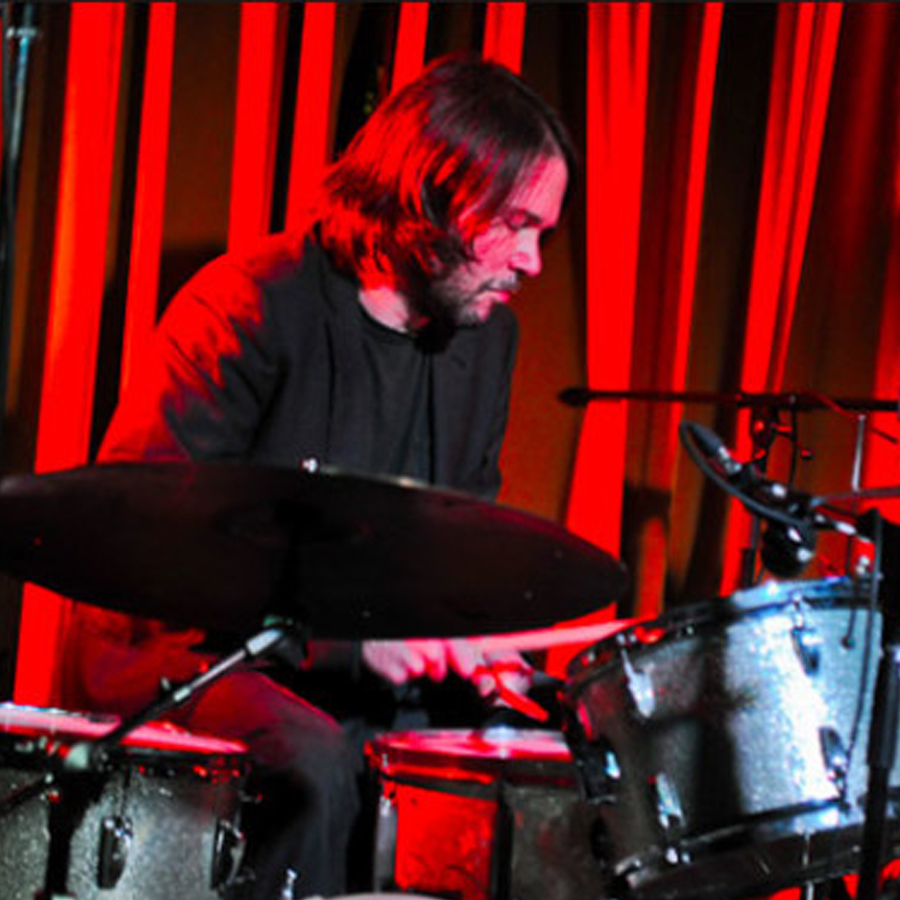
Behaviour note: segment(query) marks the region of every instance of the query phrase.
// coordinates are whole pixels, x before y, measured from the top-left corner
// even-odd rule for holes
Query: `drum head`
[[[442,780],[467,779],[495,781],[502,775],[505,780],[552,772],[558,777],[573,777],[570,751],[561,733],[547,730],[525,730],[506,727],[498,727],[482,730],[431,730],[388,733],[372,740],[367,749],[371,763],[385,777],[395,777],[400,774],[432,775]]]
[[[399,758],[403,756],[411,758],[444,757],[501,760],[524,759],[553,759],[565,762],[570,761],[570,754],[561,734],[555,731],[543,730],[527,730],[508,727],[496,727],[482,730],[456,730],[452,729],[396,732],[386,734],[373,740],[373,745],[380,751]]]
[[[100,739],[118,727],[121,720],[116,716],[101,714],[82,714],[56,709],[1,703],[0,708],[0,735],[24,736],[64,745]],[[190,732],[170,722],[158,722],[139,726],[124,738],[121,745],[132,750],[159,751],[178,754],[201,754],[207,756],[245,756],[246,748],[243,743]]]

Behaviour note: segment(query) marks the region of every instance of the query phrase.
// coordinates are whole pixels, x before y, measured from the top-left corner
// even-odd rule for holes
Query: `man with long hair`
[[[301,233],[268,237],[250,252],[222,256],[199,271],[172,300],[161,320],[143,374],[120,401],[101,448],[97,462],[237,460],[295,468],[310,458],[355,473],[403,476],[492,498],[500,487],[499,465],[517,338],[516,322],[506,303],[525,278],[541,272],[541,239],[557,225],[575,168],[570,141],[554,110],[502,65],[455,56],[436,62],[377,109],[324,179],[319,200]],[[289,870],[297,873],[300,894],[335,894],[345,889],[346,848],[357,811],[360,754],[334,719],[255,667],[225,675],[171,716],[187,727],[246,742],[263,802],[249,811],[247,863],[255,875],[235,895],[276,899]],[[78,607],[66,664],[66,700],[68,707],[131,714],[154,699],[161,676],[175,683],[192,675],[208,659],[195,649],[205,635],[86,606]],[[453,676],[488,697],[496,686],[491,664],[470,640],[432,640],[312,644],[305,668],[326,671],[326,686],[340,667],[393,686]],[[511,653],[500,660],[513,688],[528,689],[529,668]]]

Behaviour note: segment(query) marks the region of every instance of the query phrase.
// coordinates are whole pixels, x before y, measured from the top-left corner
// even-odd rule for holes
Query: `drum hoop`
[[[148,770],[181,769],[209,770],[217,774],[228,771],[243,772],[248,768],[248,753],[241,743],[190,732],[166,722],[158,722],[143,726],[107,751],[110,763],[115,766],[136,765]],[[38,766],[56,748],[72,747],[76,744],[95,742],[110,732],[119,722],[119,717],[3,703],[0,707],[0,758],[12,755],[27,768],[31,762]],[[66,731],[65,725],[81,725],[80,731],[71,727]],[[158,745],[152,743],[154,737],[159,741]]]
[[[843,577],[831,578],[806,582],[799,581],[771,583],[714,599],[671,609],[656,619],[636,623],[584,649],[571,660],[567,669],[567,679],[578,682],[618,660],[620,651],[648,648],[714,627],[726,626],[737,621],[764,615],[800,600],[810,606],[824,608],[868,598],[868,581]],[[652,641],[642,637],[653,633]]]
[[[719,852],[722,844],[743,848],[749,839],[755,837],[752,833],[768,827],[775,828],[780,825],[792,829],[784,831],[783,837],[801,839],[802,834],[791,827],[794,820],[840,809],[840,799],[811,801],[751,815],[739,822],[723,825],[710,832],[680,837],[662,845],[654,847],[652,853],[638,852],[622,858],[615,866],[614,875],[627,878],[634,873],[643,870],[655,862],[669,864],[665,859],[666,851],[674,849],[676,853],[698,862],[713,852]],[[847,822],[846,829],[860,829],[861,823]],[[898,794],[897,789],[890,789],[889,796],[894,800]]]
[[[557,755],[531,753],[518,756],[480,755],[475,752],[453,752],[453,747],[439,747],[440,739],[470,733],[465,730],[426,730],[421,732],[390,732],[373,739],[366,744],[366,754],[372,767],[386,780],[402,783],[407,779],[423,782],[430,778],[484,785],[504,784],[516,786],[527,784],[575,783],[576,776],[570,750],[563,733],[540,730],[512,732],[504,737],[511,749],[515,749],[515,739],[527,737],[551,738],[561,752]],[[423,741],[423,745],[413,747],[412,738]],[[434,746],[424,746],[431,741]]]
[[[137,770],[149,776],[162,777],[176,777],[188,773],[200,780],[216,781],[226,778],[243,779],[250,770],[249,758],[245,755],[205,754],[158,749],[149,747],[118,746],[109,750],[104,769],[110,771]],[[30,735],[16,734],[25,741],[13,742],[5,746],[0,740],[0,763],[27,771],[42,771],[46,769],[48,760],[56,753],[54,746],[41,744]]]

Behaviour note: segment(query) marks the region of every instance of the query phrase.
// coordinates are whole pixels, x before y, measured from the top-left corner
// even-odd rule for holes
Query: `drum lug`
[[[214,890],[231,885],[235,879],[243,856],[243,852],[246,839],[244,834],[237,825],[227,820],[217,820],[214,842],[214,851],[210,886]]]
[[[682,865],[690,861],[690,856],[677,845],[677,839],[684,827],[684,815],[677,791],[671,779],[664,773],[660,773],[651,779],[650,786],[657,812],[657,819],[662,829],[666,843],[663,854],[663,858],[667,864],[674,866]]]
[[[633,667],[626,653],[622,652],[623,667],[630,698],[638,715],[645,719],[650,719],[655,709],[655,694],[652,679],[648,674]]]
[[[819,729],[820,742],[823,757],[828,773],[828,777],[838,788],[841,793],[843,792],[849,767],[849,756],[838,732],[833,728],[825,726]]]
[[[822,641],[821,635],[813,629],[803,624],[793,626],[791,633],[794,647],[806,675],[813,675],[817,673],[820,665]]]
[[[296,883],[298,878],[297,871],[287,867],[284,881],[280,893],[280,900],[295,900],[296,896]]]
[[[618,758],[610,742],[601,735],[588,740],[582,731],[569,729],[567,735],[572,753],[572,759],[579,777],[578,781],[583,798],[592,805],[611,805],[617,802],[618,789],[622,774]]]
[[[117,816],[106,816],[101,823],[97,882],[100,889],[108,889],[116,886],[122,875],[127,862],[129,849],[134,837],[133,825],[129,817]]]
[[[656,807],[658,821],[666,835],[679,830],[683,827],[684,816],[677,791],[671,780],[663,773],[659,773],[651,780],[650,785],[653,795],[653,800]]]

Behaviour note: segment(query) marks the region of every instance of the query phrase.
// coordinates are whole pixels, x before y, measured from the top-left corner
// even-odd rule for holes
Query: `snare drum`
[[[650,623],[633,626],[587,650],[573,660],[562,698],[566,734],[587,794],[601,810],[594,837],[609,880],[623,882],[634,896],[663,900],[685,896],[719,898],[761,893],[843,874],[857,867],[867,784],[866,749],[881,630],[881,614],[868,612],[863,596],[866,586],[844,579],[768,584],[710,603],[683,608]],[[900,769],[896,764],[890,778],[892,801],[886,814],[895,840]]]
[[[242,744],[196,735],[167,724],[143,725],[127,736],[122,747],[115,748],[102,772],[78,776],[74,781],[62,776],[47,790],[36,790],[75,744],[99,738],[119,724],[117,718],[86,715],[0,703],[0,810],[0,895],[6,900],[34,900],[52,880],[51,889],[85,900],[172,900],[220,900],[220,889],[233,878],[243,848],[239,830],[240,789],[246,774],[246,752]]]
[[[376,832],[374,890],[411,892],[470,900],[588,900],[602,896],[600,874],[590,851],[590,824],[595,812],[581,801],[570,754],[562,735],[552,732],[498,728],[481,731],[442,730],[386,734],[367,745],[370,762],[380,777],[381,791]]]

